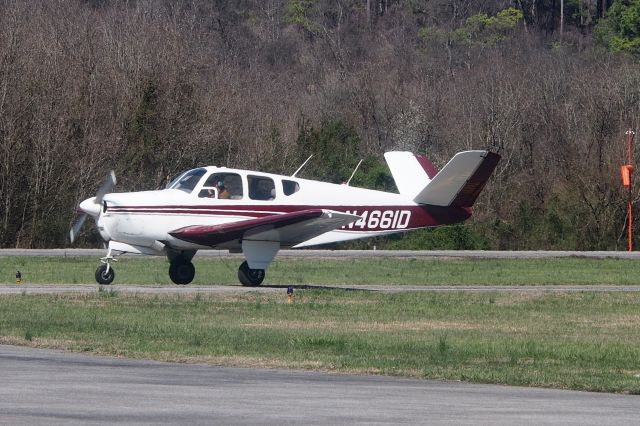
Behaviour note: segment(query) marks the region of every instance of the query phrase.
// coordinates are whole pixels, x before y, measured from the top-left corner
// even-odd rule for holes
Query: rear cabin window
[[[248,177],[249,197],[253,200],[261,200],[266,201],[275,199],[276,195],[275,185],[273,179],[267,177],[261,176],[249,175]]]
[[[243,199],[243,192],[242,179],[240,175],[235,173],[214,173],[208,177],[199,194],[199,197],[204,198],[233,199],[233,200]]]
[[[191,193],[204,174],[206,173],[206,169],[202,168],[199,168],[188,171],[181,175],[169,184],[167,187],[171,189],[178,189],[187,193]]]
[[[294,181],[288,180],[283,180],[282,182],[284,195],[288,196],[293,194],[299,191],[300,187],[298,183]]]

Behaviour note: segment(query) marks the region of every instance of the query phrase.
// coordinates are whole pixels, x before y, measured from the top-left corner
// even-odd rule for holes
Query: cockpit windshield
[[[196,168],[188,171],[179,176],[167,185],[167,189],[178,189],[183,191],[189,193],[193,190],[202,177],[206,173],[206,169],[202,168]]]

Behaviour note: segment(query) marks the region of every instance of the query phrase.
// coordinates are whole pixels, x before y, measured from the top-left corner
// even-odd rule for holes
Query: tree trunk
[[[560,0],[560,41],[562,42],[563,35],[564,17],[564,0]]]

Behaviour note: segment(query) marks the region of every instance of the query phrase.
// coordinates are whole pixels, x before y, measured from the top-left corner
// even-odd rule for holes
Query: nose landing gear
[[[108,285],[112,283],[115,277],[115,273],[114,269],[107,264],[102,264],[96,269],[95,276],[96,281],[100,284],[104,285]]]
[[[112,261],[114,262],[118,260],[115,257],[111,256],[111,249],[109,249],[107,255],[100,259],[102,264],[96,269],[95,274],[95,278],[98,283],[102,285],[108,285],[112,283],[115,277],[115,270],[111,267],[110,262]]]

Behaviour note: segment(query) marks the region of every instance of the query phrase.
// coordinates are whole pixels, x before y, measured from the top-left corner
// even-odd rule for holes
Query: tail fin
[[[437,174],[437,170],[433,165],[426,157],[408,152],[393,151],[384,153],[385,159],[390,169],[396,185],[400,193],[411,198],[416,197],[424,188]]]
[[[443,206],[471,207],[479,195],[498,163],[500,155],[487,151],[466,151],[456,154],[437,175],[433,166],[425,157],[414,155],[408,152],[386,152],[385,157],[400,193],[412,198],[416,203]]]

